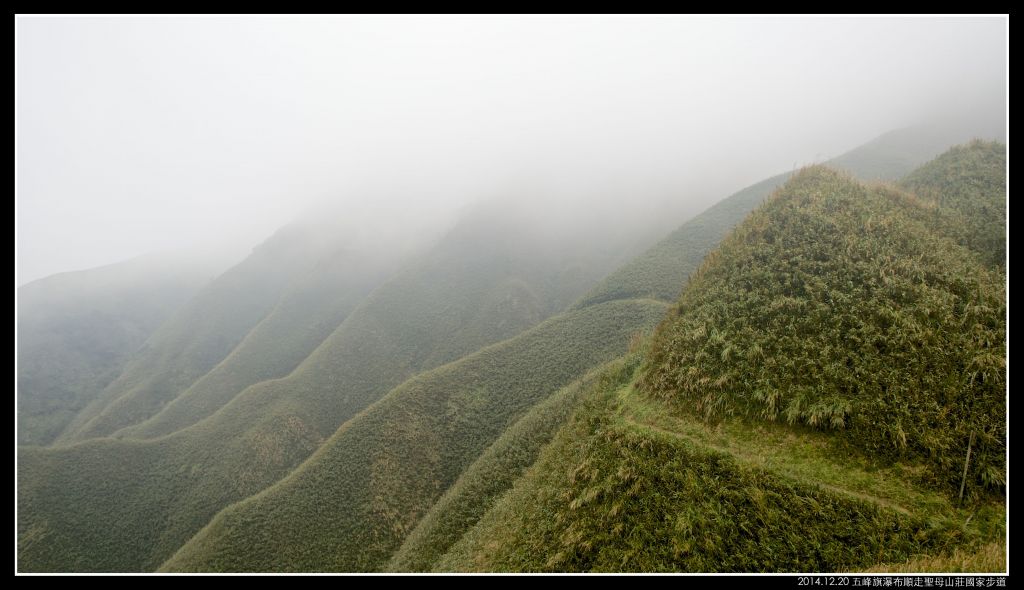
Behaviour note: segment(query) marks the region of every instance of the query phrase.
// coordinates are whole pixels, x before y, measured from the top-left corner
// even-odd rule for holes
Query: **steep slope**
[[[223,507],[256,493],[292,470],[343,422],[409,376],[467,353],[491,332],[507,329],[503,313],[522,318],[539,293],[565,304],[577,298],[598,265],[580,264],[588,258],[586,245],[603,237],[598,227],[573,248],[550,240],[497,239],[493,231],[470,232],[447,242],[453,251],[490,252],[491,260],[473,264],[456,257],[423,277],[438,279],[410,292],[404,273],[372,295],[288,377],[252,385],[211,416],[180,432],[144,443],[96,441],[65,452],[23,448],[20,458],[19,557],[24,569],[153,569]],[[321,525],[344,524],[379,533],[347,558],[336,558],[331,567],[383,567],[393,551],[437,498],[501,434],[493,422],[483,421],[478,432],[463,423],[465,437],[472,440],[430,485],[414,486],[390,503],[379,518],[345,512]],[[382,402],[349,422],[331,440],[331,448],[354,461],[355,470],[375,456],[386,456],[396,474],[420,473],[420,454],[387,455],[392,445],[406,449],[402,432],[384,432],[359,450],[347,433],[382,423],[434,423],[441,393],[434,392],[432,400],[406,415],[410,403]],[[188,545],[203,544],[205,551],[186,548],[168,567],[206,567],[214,563],[261,569],[263,554],[240,555],[235,552],[250,550],[221,524],[206,530]],[[516,375],[545,377],[517,403],[514,415],[503,415],[507,425],[561,385],[546,368],[546,359],[513,347],[496,367],[518,366]],[[602,330],[619,341],[593,339],[577,353],[586,360],[579,373],[599,362],[609,349],[625,350],[627,335],[654,324],[658,315],[632,315],[628,329],[610,314]],[[384,477],[364,488],[334,481],[340,467],[322,462],[319,453],[301,467],[303,473],[317,473],[349,493],[386,498],[393,494],[392,480]],[[275,519],[287,513],[284,507],[315,511],[315,498],[303,497],[309,490],[291,478],[265,495],[274,499]],[[324,549],[317,539],[337,538],[337,531],[321,530],[314,519],[301,530],[282,524],[293,535],[289,552],[313,557]],[[542,273],[531,284],[502,275],[515,261],[542,258],[551,251],[568,253],[565,260],[544,262],[558,272]],[[685,278],[697,268],[683,242],[669,242],[670,270]],[[448,397],[445,412],[474,414],[478,399],[472,395]],[[253,505],[248,500],[224,512],[267,535],[270,522],[254,525],[247,520]],[[459,380],[500,378],[503,373],[461,361],[452,365],[477,371]],[[490,295],[468,300],[479,303],[475,311],[453,303],[469,296],[459,290]],[[403,401],[419,380],[414,379],[388,395]],[[511,257],[496,243],[530,250]],[[581,304],[576,313],[614,307]],[[626,299],[622,304],[649,306],[651,302]],[[505,285],[501,288],[462,288],[466,285]],[[649,264],[646,272],[655,277],[661,268]],[[117,526],[107,530],[95,523],[115,522]],[[485,505],[502,490],[492,488]],[[409,506],[409,512],[393,512],[397,506]],[[729,227],[712,228],[723,236]],[[751,208],[761,200],[749,199]]]
[[[882,561],[897,562],[923,552],[942,551],[1003,533],[999,523],[1006,515],[996,507],[981,506],[977,511],[957,510],[942,496],[914,485],[912,471],[898,465],[885,468],[838,454],[826,435],[769,423],[757,425],[730,419],[711,426],[647,398],[628,385],[589,398],[515,486],[432,567],[436,571],[556,571],[817,572],[859,568]]]
[[[568,245],[560,235],[545,241],[527,222],[485,211],[465,221],[430,251],[374,291],[287,377],[252,384],[208,417],[174,433],[142,443],[98,441],[64,449],[23,449],[19,457],[19,531],[32,531],[41,540],[20,545],[19,561],[26,570],[153,570],[223,507],[260,491],[289,472],[348,419],[411,376],[518,333],[573,300],[607,270],[607,257],[591,254],[592,233],[575,234]],[[108,495],[113,481],[127,483],[120,494]],[[113,474],[131,475],[131,485]]]
[[[973,254],[947,237],[950,224],[934,203],[888,189],[868,189],[826,171],[810,171],[789,182],[786,193],[748,219],[693,280],[673,317],[658,332],[642,384],[650,393],[691,407],[708,419],[732,415],[836,429],[856,448],[875,455],[928,460],[933,482],[954,492],[960,485],[963,459],[974,440],[967,491],[1002,486],[1005,457],[1005,293],[1002,274],[987,270]]]
[[[291,227],[281,231],[252,252],[246,259],[216,279],[156,331],[115,380],[73,420],[58,442],[67,443],[109,435],[117,430],[149,418],[227,356],[245,336],[276,304],[289,283],[309,269],[311,255],[321,245],[300,227]]]
[[[303,277],[296,281],[275,307],[242,341],[227,357],[152,417],[144,422],[116,431],[115,437],[152,438],[168,434],[191,425],[211,415],[252,384],[288,375],[323,342],[364,299],[369,293],[395,271],[399,258],[388,253],[378,253],[366,248],[344,248],[327,255]]]
[[[715,247],[727,233],[775,189],[786,181],[788,174],[781,174],[752,185],[725,199],[682,225],[637,258],[609,275],[574,306],[578,309],[610,300],[641,298],[649,298],[673,302],[690,273],[696,270],[708,252]]]
[[[904,178],[899,184],[903,188],[960,214],[957,224],[946,230],[955,232],[959,242],[982,254],[985,262],[991,265],[1001,266],[1005,264],[1007,208],[1006,197],[1006,170],[1007,164],[1005,147],[1000,143],[975,141],[967,145],[956,147]]]
[[[985,139],[991,141],[1006,142],[1006,120],[1001,114],[985,113],[976,116],[975,121],[968,117],[954,117],[889,132],[824,164],[830,167],[849,172],[865,180],[895,181],[931,161],[954,145],[964,144],[976,139]]]
[[[342,427],[302,467],[276,486],[223,512],[163,566],[169,570],[198,571],[365,571],[378,569],[429,507],[481,452],[526,410],[596,364],[620,355],[634,326],[649,324],[665,312],[662,302],[611,302],[558,316],[525,333],[409,381]]]
[[[725,241],[689,283],[676,309],[660,327],[633,384],[595,394],[528,472],[450,551],[431,565],[438,570],[832,571],[902,561],[922,553],[944,553],[1001,537],[1006,522],[1002,502],[1005,454],[1005,297],[1002,273],[982,264],[988,252],[974,252],[958,244],[965,221],[962,212],[885,187],[867,188],[825,169],[803,171]],[[998,148],[972,143],[977,173],[998,186]],[[966,483],[967,508],[957,508],[959,486]],[[961,479],[968,445],[972,451],[966,482]]]
[[[199,570],[206,568],[255,570],[287,568],[374,569],[384,567],[387,556],[418,521],[419,515],[451,482],[444,479],[441,488],[410,486],[402,502],[412,513],[391,529],[361,515],[359,505],[338,512],[331,518],[311,518],[318,504],[310,505],[307,496],[319,498],[321,493],[301,483],[276,487],[273,495],[241,504],[224,512],[217,521],[183,548],[165,567],[172,569]],[[645,289],[667,272],[676,277],[685,277],[696,268],[704,242],[726,233],[731,220],[741,218],[741,210],[752,208],[781,176],[747,189],[693,221],[597,287],[574,307],[583,311],[602,298],[613,299],[651,293],[670,300],[669,289]],[[393,456],[389,448],[406,448],[406,442],[397,434],[369,444],[350,435],[328,443],[327,447],[338,450],[311,458],[301,469],[319,475],[311,481],[354,497],[396,496],[394,489],[383,490],[380,481],[364,480],[353,486],[331,462],[383,454],[393,457],[393,469],[405,473],[420,473],[423,455],[411,452]],[[433,518],[425,522],[416,536],[446,544],[468,526],[510,482],[497,479],[486,497],[474,498],[465,495],[449,500],[455,505],[468,508],[468,520],[453,526],[444,518]],[[398,415],[398,407],[386,405],[375,406],[380,413],[393,412],[373,419],[376,423],[430,423],[438,417],[427,414]],[[288,531],[286,547],[270,541],[268,552],[255,551],[245,537],[267,539],[275,531]],[[860,162],[867,171],[880,165],[885,159],[865,157]],[[340,557],[329,553],[325,544],[331,542],[347,548]],[[360,433],[367,416],[359,416],[348,426]],[[608,289],[617,280],[619,284],[636,285],[639,289]],[[293,524],[294,510],[306,510],[300,524]],[[272,509],[277,516],[255,519],[254,514]],[[557,388],[557,383],[547,383],[541,399]],[[339,530],[355,536],[359,542],[339,537]],[[485,421],[476,428],[487,433],[491,423]],[[650,324],[638,323],[632,327],[634,331],[642,330]],[[530,364],[512,360],[528,372]],[[469,404],[468,400],[459,400],[457,408]],[[376,530],[373,540],[362,536]],[[402,514],[398,503],[391,509]],[[425,563],[420,556],[416,566]]]
[[[635,260],[612,273],[577,304],[577,308],[609,300],[637,298],[654,298],[674,302],[688,277],[710,251],[716,247],[731,229],[739,223],[770,194],[790,177],[788,173],[775,176],[748,187],[723,200],[681,226]],[[892,131],[827,162],[829,166],[845,170],[859,178],[867,180],[897,180],[955,144],[971,139],[977,128],[961,129],[935,125],[914,127]]]
[[[642,295],[671,300],[710,247],[717,244],[727,231],[775,187],[783,183],[787,175],[780,175],[739,192],[686,223],[648,251],[607,278],[576,305],[582,307],[597,301]],[[508,488],[510,484],[492,475],[487,476],[488,489],[476,496],[464,490],[479,491],[479,477],[467,471],[466,481],[452,487],[464,491],[447,495],[422,522],[391,561],[389,568],[417,571],[428,567],[428,562],[474,524],[480,513],[489,506],[490,498]],[[965,138],[971,136],[968,131],[919,127],[892,132],[833,160],[832,164],[853,170],[866,178],[896,178],[940,151],[950,137]],[[505,453],[503,445],[495,444],[494,453]],[[529,454],[518,453],[520,459]]]
[[[124,429],[115,435],[148,438],[165,434],[207,416],[249,384],[287,375],[326,335],[293,331],[310,320],[332,329],[344,315],[334,309],[354,312],[309,361],[317,365],[303,374],[345,384],[346,401],[341,402],[355,413],[392,387],[420,371],[448,362],[495,341],[508,338],[559,310],[608,270],[609,254],[594,247],[590,233],[569,236],[536,235],[530,240],[521,239],[535,222],[536,212],[498,201],[475,208],[427,254],[416,258],[353,310],[369,279],[392,273],[389,259],[367,248],[333,254],[299,284],[229,357],[145,424]],[[300,378],[287,386],[283,393],[295,398],[294,388],[307,389]],[[345,271],[333,280],[323,267],[332,265]],[[288,333],[298,346],[289,346]]]
[[[59,274],[30,283],[18,289],[17,332],[18,444],[49,444],[82,408],[98,396],[132,354],[158,326],[207,282],[217,270],[202,264],[165,255],[148,256],[94,269]]]
[[[425,571],[452,546],[523,473],[536,459],[541,450],[551,439],[581,401],[599,391],[620,386],[624,378],[631,378],[635,367],[621,359],[594,370],[537,405],[507,430],[475,460],[423,517],[388,562],[386,571]]]

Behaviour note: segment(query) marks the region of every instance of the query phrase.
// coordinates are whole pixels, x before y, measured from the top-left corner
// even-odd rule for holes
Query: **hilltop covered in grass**
[[[389,511],[401,524],[385,526],[366,517],[366,500],[355,500],[355,507],[348,507],[349,501],[336,500],[345,507],[328,518],[313,517],[316,508],[307,497],[319,497],[309,480],[290,479],[269,493],[230,508],[163,567],[193,571],[208,569],[303,569],[317,563],[328,569],[424,568],[430,560],[444,551],[511,485],[508,473],[526,464],[496,462],[490,466],[505,465],[501,476],[492,471],[486,486],[476,469],[485,474],[492,461],[485,461],[453,481],[456,472],[438,481],[439,487],[408,485]],[[665,301],[675,297],[666,289],[644,287],[664,282],[664,272],[677,281],[695,271],[706,245],[729,231],[731,220],[737,220],[784,178],[776,177],[739,193],[685,225],[652,249],[609,277],[576,304],[576,311],[587,311],[602,301],[645,302],[644,293]],[[355,434],[339,434],[325,447],[339,450],[311,458],[299,472],[319,474],[318,485],[347,494],[346,498],[369,497],[399,497],[398,490],[384,487],[387,480],[359,477],[354,485],[330,461],[360,464],[370,455],[385,453],[384,449],[408,447],[405,433],[396,431],[380,438],[374,446],[358,440]],[[433,423],[438,418],[430,414],[432,406],[428,405],[411,414],[399,413],[400,406],[381,403],[376,408],[379,423]],[[393,470],[405,473],[417,473],[426,478],[421,454],[406,452],[407,458],[394,457]],[[522,448],[514,448],[507,442],[494,442],[487,455],[506,453],[526,462],[532,458],[531,442],[521,442]],[[479,423],[465,425],[464,437],[484,436],[486,441],[493,437],[491,420],[481,418]],[[525,373],[542,370],[531,362],[507,359]],[[883,161],[862,155],[859,162],[868,173]],[[452,491],[427,515],[426,511],[452,483]],[[269,550],[255,550],[250,538],[264,539]],[[470,398],[449,401],[456,408],[471,407]],[[334,543],[347,549],[334,556],[324,543]],[[548,392],[557,390],[558,382],[537,381]],[[355,428],[370,418],[362,414],[345,427]],[[274,533],[288,530],[286,545],[274,538]],[[472,460],[482,449],[475,448],[460,461]],[[254,515],[268,511],[277,516],[256,519]],[[430,449],[434,443],[420,440],[418,446]],[[632,329],[644,329],[645,322],[638,322]],[[628,285],[638,289],[617,289],[616,285]],[[612,335],[616,328],[609,323],[606,328]],[[393,559],[388,554],[402,546]],[[546,347],[557,347],[555,343],[542,343]]]
[[[975,141],[968,144],[955,147],[900,181],[901,187],[958,215],[955,224],[946,228],[961,243],[980,253],[987,264],[994,266],[1005,265],[1007,208],[1006,195],[1006,150],[1004,145],[994,142]]]
[[[884,186],[864,186],[833,170],[813,168],[801,172],[731,235],[691,279],[678,304],[653,337],[640,368],[625,384],[596,391],[542,452],[534,465],[444,555],[420,551],[424,559],[396,563],[438,571],[832,571],[960,561],[997,565],[990,548],[1005,534],[1005,277],[998,268],[984,263],[991,250],[965,248],[962,229],[971,226],[970,212]],[[934,166],[973,160],[978,166],[956,174],[961,179],[985,178],[989,186],[999,186],[998,146],[976,143],[941,157]],[[962,476],[969,446],[972,450],[966,480]]]
[[[726,235],[773,192],[790,178],[790,173],[777,175],[745,188],[718,203],[682,225],[637,258],[609,275],[576,304],[580,307],[613,299],[651,298],[674,302],[691,274],[698,268],[706,255],[717,246]],[[954,143],[966,140],[970,136],[943,129],[918,127],[892,131],[829,161],[827,165],[847,171],[860,179],[895,181],[936,156]]]
[[[968,495],[1000,491],[1005,481],[1005,288],[1002,274],[988,269],[946,232],[951,225],[936,202],[884,187],[868,188],[826,169],[810,169],[795,177],[777,197],[753,215],[708,260],[689,285],[672,317],[658,330],[641,384],[645,390],[711,420],[734,415],[833,430],[862,452],[894,459],[911,457],[929,463],[928,480],[938,488],[955,493],[959,489],[968,445],[973,449],[965,490]],[[974,150],[991,152],[978,143]]]
[[[607,260],[587,256],[586,242],[526,240],[480,228],[457,232],[369,295],[288,376],[252,384],[217,407],[196,405],[197,413],[180,412],[190,426],[150,440],[96,440],[61,449],[22,449],[19,459],[19,562],[24,570],[153,570],[162,564],[167,570],[365,570],[439,567],[438,559],[480,532],[465,533],[506,493],[561,421],[577,394],[554,393],[595,366],[623,353],[632,334],[654,326],[708,249],[782,180],[779,176],[735,196],[724,205],[686,224],[706,231],[690,241],[677,232],[579,299]],[[158,418],[121,432],[125,436],[151,436]],[[528,331],[522,331],[576,300],[577,306]],[[863,531],[900,520],[871,516]],[[899,550],[878,556],[895,563],[909,557]],[[188,410],[192,405],[187,395],[167,407]],[[850,507],[837,507],[836,518],[847,518]],[[681,282],[670,290],[662,272]],[[667,400],[659,406],[666,412],[679,409]],[[550,251],[566,253],[564,259],[550,260]],[[862,155],[860,162],[882,163]]]

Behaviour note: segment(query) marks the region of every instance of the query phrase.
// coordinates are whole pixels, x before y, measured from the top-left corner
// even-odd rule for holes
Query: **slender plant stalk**
[[[972,431],[970,436],[968,449],[967,451],[959,496],[959,502],[962,506],[963,497],[964,493],[969,462],[974,439],[976,434]]]

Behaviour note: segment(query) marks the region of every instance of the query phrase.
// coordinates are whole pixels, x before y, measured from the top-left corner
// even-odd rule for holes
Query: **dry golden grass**
[[[862,571],[869,573],[995,573],[1007,571],[1007,554],[1005,541],[988,543],[973,551],[966,551],[958,549],[947,555],[930,555],[915,557],[905,562],[892,564],[880,564]]]

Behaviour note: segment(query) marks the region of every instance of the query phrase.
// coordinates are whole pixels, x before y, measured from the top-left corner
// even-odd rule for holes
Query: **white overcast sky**
[[[256,17],[160,17],[81,18],[21,17],[16,19],[16,282],[20,284],[57,272],[102,265],[149,252],[234,241],[251,247],[316,202],[375,203],[434,211],[451,210],[524,177],[544,179],[585,192],[610,183],[633,190],[639,200],[652,179],[681,187],[679,199],[716,199],[768,175],[833,156],[886,131],[960,109],[1006,109],[1007,18],[826,18]]]

